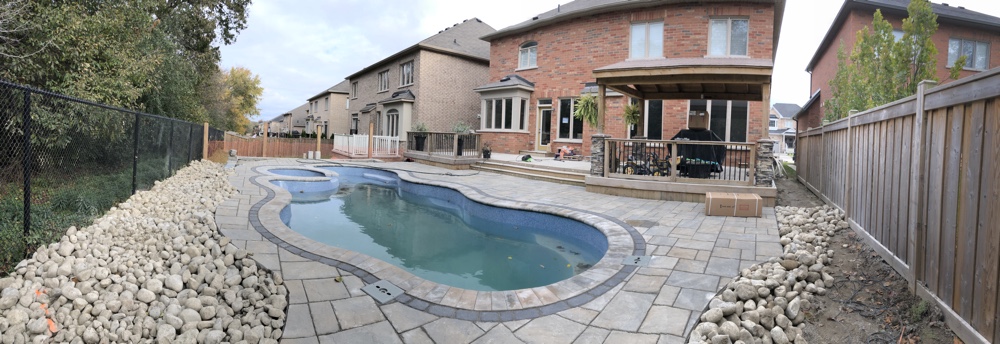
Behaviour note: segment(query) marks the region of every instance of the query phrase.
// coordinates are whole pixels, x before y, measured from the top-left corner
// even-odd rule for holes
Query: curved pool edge
[[[622,259],[628,255],[645,255],[645,243],[641,235],[634,228],[613,217],[573,208],[512,200],[491,196],[480,190],[463,184],[422,179],[409,172],[388,170],[408,182],[449,188],[476,202],[506,208],[540,212],[570,218],[592,226],[603,233],[608,238],[608,251],[600,261],[585,272],[549,285],[532,288],[503,291],[481,291],[458,288],[426,280],[391,264],[361,253],[324,244],[302,236],[285,225],[277,214],[291,201],[290,193],[270,182],[276,180],[320,181],[326,177],[292,177],[266,172],[272,168],[296,168],[317,171],[328,175],[334,172],[318,168],[324,166],[339,166],[335,164],[316,164],[312,165],[273,165],[256,166],[251,169],[256,174],[248,180],[267,194],[252,206],[249,213],[251,226],[266,239],[293,254],[334,267],[357,276],[367,285],[382,279],[392,282],[406,292],[395,300],[408,306],[440,316],[477,321],[504,321],[526,319],[555,313],[585,304],[597,298],[621,284],[637,267],[621,265]],[[377,168],[369,166],[357,166],[367,168]]]

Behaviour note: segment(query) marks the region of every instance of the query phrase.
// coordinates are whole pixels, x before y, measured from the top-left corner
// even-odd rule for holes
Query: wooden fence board
[[[885,246],[889,248],[893,254],[899,257],[899,238],[903,236],[899,228],[899,204],[906,204],[899,199],[899,167],[906,163],[902,158],[899,152],[902,145],[900,143],[902,118],[896,118],[889,123],[889,128],[892,132],[892,137],[890,140],[892,148],[888,151],[892,156],[892,161],[889,165],[892,171],[888,184],[889,184],[889,215],[887,218],[886,226],[889,230],[889,241]]]
[[[927,197],[926,250],[926,275],[925,280],[930,286],[931,291],[939,294],[941,290],[938,275],[942,267],[939,263],[939,252],[941,248],[941,222],[943,171],[945,147],[947,117],[946,110],[932,111],[928,121],[929,125],[928,130],[931,134],[929,145],[929,156],[930,162],[928,166],[926,187],[928,191]]]
[[[874,172],[873,163],[875,162],[873,154],[874,149],[866,150],[865,159],[865,176],[863,182],[864,197],[863,204],[863,215],[859,224],[864,228],[871,228],[870,220],[871,214],[871,199],[872,194],[871,181]],[[869,124],[864,126],[865,133],[865,141],[864,145],[867,147],[873,147],[874,125]]]
[[[880,195],[880,220],[879,224],[883,237],[882,244],[891,252],[893,252],[890,244],[894,238],[892,229],[889,225],[889,219],[891,216],[890,204],[892,195],[890,189],[892,182],[891,177],[891,172],[893,168],[892,163],[894,159],[893,154],[893,145],[894,141],[892,120],[881,122],[883,127],[882,131],[883,137],[883,153],[881,159],[883,162],[883,167],[880,174]]]
[[[883,225],[884,211],[884,198],[885,194],[884,190],[885,180],[886,142],[885,121],[876,122],[876,153],[877,169],[875,172],[873,182],[873,214],[872,229],[877,233],[876,238],[884,247],[886,241],[885,230]]]
[[[980,189],[978,191],[977,241],[976,279],[973,306],[983,308],[973,311],[972,325],[988,339],[992,335],[994,343],[1000,340],[1000,324],[995,323],[1000,319],[996,313],[1000,309],[998,293],[1000,261],[1000,214],[997,210],[1000,205],[1000,171],[1000,139],[1000,102],[994,99],[984,106],[983,127],[983,145]]]
[[[962,139],[961,180],[959,190],[959,206],[957,230],[960,234],[958,256],[956,280],[958,287],[958,302],[955,311],[965,319],[971,319],[974,295],[974,285],[976,253],[976,241],[977,237],[976,226],[978,211],[977,194],[979,189],[980,173],[982,165],[982,145],[983,117],[985,101],[978,101],[970,107],[966,107],[963,120],[965,124],[962,133]]]
[[[900,178],[905,180],[900,181],[900,203],[898,220],[900,232],[904,234],[900,236],[901,240],[897,243],[901,250],[897,255],[908,265],[912,266],[913,262],[910,258],[909,245],[911,232],[909,232],[910,225],[909,218],[909,211],[910,185],[911,165],[910,163],[914,158],[912,147],[912,140],[914,116],[902,118],[902,145],[900,155],[904,161],[901,167]]]
[[[942,272],[940,277],[942,288],[938,296],[954,309],[955,284],[954,279],[956,265],[957,218],[958,182],[960,174],[962,121],[965,119],[962,115],[964,107],[960,105],[948,110],[946,128],[947,132],[944,165],[939,167],[943,170],[944,183],[942,192],[943,200],[941,230],[941,243],[940,259]]]

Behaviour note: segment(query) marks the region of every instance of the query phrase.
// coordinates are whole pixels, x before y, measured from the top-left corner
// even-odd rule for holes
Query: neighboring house
[[[275,117],[270,122],[268,131],[274,136],[297,136],[303,133],[306,128],[306,118],[308,114],[310,103],[305,103],[290,111]]]
[[[772,106],[770,110],[768,126],[770,139],[777,142],[774,147],[774,151],[778,153],[794,152],[796,135],[796,124],[792,117],[800,111],[801,107],[795,104],[783,103],[777,103]]]
[[[810,99],[795,117],[798,122],[798,130],[802,131],[821,126],[824,115],[824,102],[832,96],[829,83],[835,76],[837,69],[837,52],[842,43],[845,52],[850,52],[856,42],[856,33],[865,27],[871,27],[874,13],[878,8],[887,21],[892,24],[897,37],[902,37],[902,19],[907,17],[907,7],[910,0],[846,0],[811,60],[805,70],[811,74]],[[988,69],[1000,66],[1000,18],[973,11],[967,8],[931,3],[932,9],[938,17],[938,29],[932,39],[938,51],[936,58],[938,66],[936,76],[941,83],[949,82],[950,67],[962,55],[968,56],[966,65],[959,78],[966,77]]]
[[[495,152],[552,151],[565,145],[589,155],[592,135],[599,131],[573,117],[576,101],[583,94],[595,94],[602,99],[604,133],[616,138],[669,139],[688,126],[689,112],[708,114],[710,129],[725,141],[750,142],[769,137],[767,129],[771,77],[785,0],[743,1],[728,0],[682,1],[576,0],[482,38],[490,42],[490,82],[478,86],[482,111],[480,134]],[[627,126],[622,119],[625,102],[638,102],[644,111],[638,126]]]
[[[305,118],[305,133],[312,134],[315,132],[317,125],[322,125],[324,135],[329,135],[330,133],[343,134],[348,134],[350,130],[350,118],[347,113],[347,108],[348,96],[350,89],[350,84],[346,79],[336,85],[308,99],[308,105],[307,114]]]
[[[480,108],[477,95],[471,89],[488,81],[490,45],[478,37],[494,32],[493,28],[475,17],[459,23],[367,67],[347,77],[349,94],[350,133],[367,134],[369,123],[373,124],[375,135],[406,138],[406,133],[419,123],[426,125],[430,131],[451,131],[456,123],[464,123],[475,129]]]

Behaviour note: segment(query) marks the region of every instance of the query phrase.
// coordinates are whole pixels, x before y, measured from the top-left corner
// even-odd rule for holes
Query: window
[[[576,99],[559,99],[558,139],[567,139],[582,140],[583,121],[579,119],[576,119],[573,115],[574,111],[574,107],[577,101]]]
[[[359,119],[359,114],[355,113],[351,115],[351,122],[350,133],[348,134],[354,135],[358,133]]]
[[[537,67],[537,42],[528,42],[521,45],[519,53],[519,64],[518,69],[522,69],[533,68]]]
[[[769,128],[771,129],[775,129],[777,128],[777,124],[775,119],[770,119],[769,122]]]
[[[397,109],[392,109],[387,111],[386,115],[387,117],[387,129],[386,136],[399,136],[399,130],[398,126],[399,122],[399,113]]]
[[[354,81],[356,82],[352,82],[351,87],[351,97],[352,99],[356,99],[357,97],[358,86],[358,82]]]
[[[643,105],[645,109],[644,123],[643,127],[644,131],[643,133],[638,133],[638,126],[634,125],[629,125],[629,138],[633,138],[638,136],[653,140],[659,140],[663,138],[663,100],[646,100]],[[639,104],[639,100],[634,98],[629,101],[633,104]]]
[[[728,18],[710,19],[709,55],[714,56],[746,56],[748,48],[748,39],[749,23],[748,19]]]
[[[525,118],[527,111],[527,104],[528,100],[526,99],[521,99],[521,103],[519,121],[519,129],[524,131],[525,127],[525,122],[526,122]]]
[[[498,98],[496,99],[489,99],[485,100],[486,104],[486,115],[485,128],[490,129],[510,129],[514,128],[513,124],[513,98]]]
[[[989,68],[989,43],[968,40],[958,39],[949,39],[948,54],[948,60],[947,67],[951,68],[960,56],[967,56],[966,63],[963,69],[980,70],[985,70]]]
[[[380,92],[387,91],[389,87],[389,71],[387,70],[382,72],[378,73],[377,77],[378,83],[378,92]]]
[[[746,142],[747,131],[748,105],[748,101],[706,100],[689,100],[689,111],[707,112],[709,117],[709,129],[725,141],[732,142]]]
[[[324,98],[324,111],[328,111],[329,109],[329,96],[328,96]]]
[[[894,29],[892,32],[893,37],[895,42],[899,42],[903,37],[905,33],[904,32],[903,30],[898,29]]]
[[[414,80],[413,72],[414,62],[410,61],[400,65],[400,86],[405,86],[413,84]]]
[[[631,29],[630,58],[636,59],[647,58],[654,58],[663,57],[663,22],[647,22],[645,23],[633,23]]]

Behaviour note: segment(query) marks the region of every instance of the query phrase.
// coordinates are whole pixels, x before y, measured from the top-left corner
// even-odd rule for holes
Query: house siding
[[[668,58],[703,57],[707,55],[709,18],[721,16],[740,16],[749,18],[748,55],[752,58],[773,59],[773,4],[673,4],[638,10],[608,12],[544,26],[531,31],[497,38],[491,41],[491,60],[489,80],[495,81],[507,75],[516,74],[534,83],[535,88],[529,103],[527,133],[484,133],[484,139],[495,151],[513,153],[534,147],[537,133],[537,99],[548,98],[553,99],[552,142],[550,150],[566,145],[579,149],[589,155],[591,135],[597,130],[585,125],[582,141],[558,141],[558,98],[578,98],[586,82],[595,82],[592,70],[626,60],[629,55],[630,24],[634,22],[664,20],[664,56]],[[683,100],[664,101],[662,137],[668,139],[687,126],[688,101]],[[624,97],[606,97],[605,133],[620,138],[627,136],[627,127],[622,120]],[[752,142],[767,135],[767,117],[762,102],[750,102],[748,118],[748,141]],[[519,47],[529,41],[537,42],[537,68],[517,70]]]
[[[866,27],[871,27],[874,12],[869,12],[858,9],[854,9],[848,14],[843,25],[830,45],[825,47],[820,58],[811,72],[810,94],[820,89],[820,98],[815,102],[799,116],[799,131],[821,126],[825,113],[824,103],[832,97],[832,92],[828,83],[835,77],[838,65],[837,53],[842,41],[845,53],[849,54],[857,42],[856,33]],[[948,42],[950,38],[968,39],[990,43],[990,48],[988,69],[1000,66],[1000,32],[990,32],[957,25],[951,22],[943,22],[939,21],[938,31],[931,38],[938,51],[936,56],[937,66],[935,73],[940,84],[951,82],[950,75],[950,70],[947,66],[948,58]],[[902,16],[887,13],[883,13],[884,17],[896,29],[902,29]],[[960,73],[959,78],[969,77],[980,71],[965,70]]]
[[[357,77],[350,79],[350,83],[358,82],[357,99],[351,99],[347,113],[349,129],[350,117],[354,114],[359,114],[359,134],[367,134],[369,124],[374,122],[374,115],[378,112],[383,112],[381,104],[368,113],[361,114],[360,110],[370,103],[375,103],[389,98],[393,92],[409,89],[416,97],[416,103],[421,101],[420,95],[417,88],[421,81],[421,76],[416,72],[421,64],[419,50],[409,53],[391,61],[384,63]],[[399,72],[401,63],[414,60],[415,70],[414,83],[403,87],[399,86],[400,79]],[[389,86],[387,91],[378,91],[378,74],[388,69],[389,76]],[[376,128],[376,135],[379,129]]]

